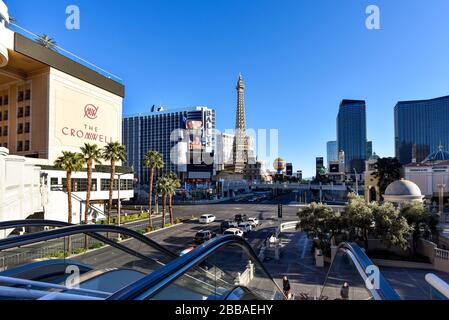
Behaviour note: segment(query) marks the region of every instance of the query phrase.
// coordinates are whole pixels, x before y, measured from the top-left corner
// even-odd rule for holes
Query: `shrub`
[[[180,218],[176,218],[174,221],[174,224],[178,224],[182,223],[182,220]]]

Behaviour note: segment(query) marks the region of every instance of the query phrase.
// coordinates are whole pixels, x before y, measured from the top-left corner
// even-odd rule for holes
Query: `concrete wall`
[[[43,211],[40,184],[40,168],[26,162],[26,159],[22,157],[9,155],[9,150],[4,148],[0,148],[0,221],[4,221],[25,219],[34,213]],[[6,236],[1,234],[0,237]]]

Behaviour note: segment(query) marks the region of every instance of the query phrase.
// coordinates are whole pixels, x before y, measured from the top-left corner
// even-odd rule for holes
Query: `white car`
[[[223,233],[223,235],[234,235],[238,236],[243,237],[244,234],[243,231],[237,228],[232,228],[225,230]]]
[[[253,228],[257,228],[255,227],[259,226],[259,220],[256,218],[248,218],[248,221],[247,221],[251,226]]]
[[[243,231],[245,233],[249,233],[252,229],[251,224],[248,222],[242,222],[240,223],[239,224],[239,229]]]
[[[212,223],[216,220],[216,217],[214,215],[208,214],[206,215],[202,215],[199,219],[199,223],[203,224],[207,224]]]

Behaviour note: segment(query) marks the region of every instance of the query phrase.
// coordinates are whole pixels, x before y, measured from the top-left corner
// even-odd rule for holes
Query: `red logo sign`
[[[89,104],[85,106],[84,110],[85,114],[84,117],[86,117],[92,120],[96,119],[97,118],[97,114],[99,107],[97,107],[91,104]]]

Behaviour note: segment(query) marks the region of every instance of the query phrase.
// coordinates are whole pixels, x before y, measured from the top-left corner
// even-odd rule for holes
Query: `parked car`
[[[238,236],[243,237],[244,234],[243,231],[238,228],[232,228],[225,230],[223,234],[224,235],[234,235]]]
[[[211,214],[206,214],[208,215],[202,215],[199,220],[199,223],[204,224],[208,224],[213,222],[217,219],[216,218],[215,216]]]
[[[257,228],[255,227],[259,226],[259,220],[256,218],[250,218],[249,217],[248,222],[251,226],[253,228]]]
[[[221,224],[221,230],[222,232],[228,229],[233,228],[238,228],[238,223],[234,221],[223,221]]]
[[[243,214],[239,214],[235,215],[235,216],[234,220],[239,223],[241,222],[245,222],[248,221],[247,215],[246,214],[242,215]]]
[[[249,233],[252,229],[251,224],[248,222],[242,222],[238,224],[239,229],[240,229],[245,233]]]
[[[195,243],[196,243],[200,244],[210,240],[216,237],[216,234],[213,232],[208,230],[205,230],[197,232],[194,238]]]

